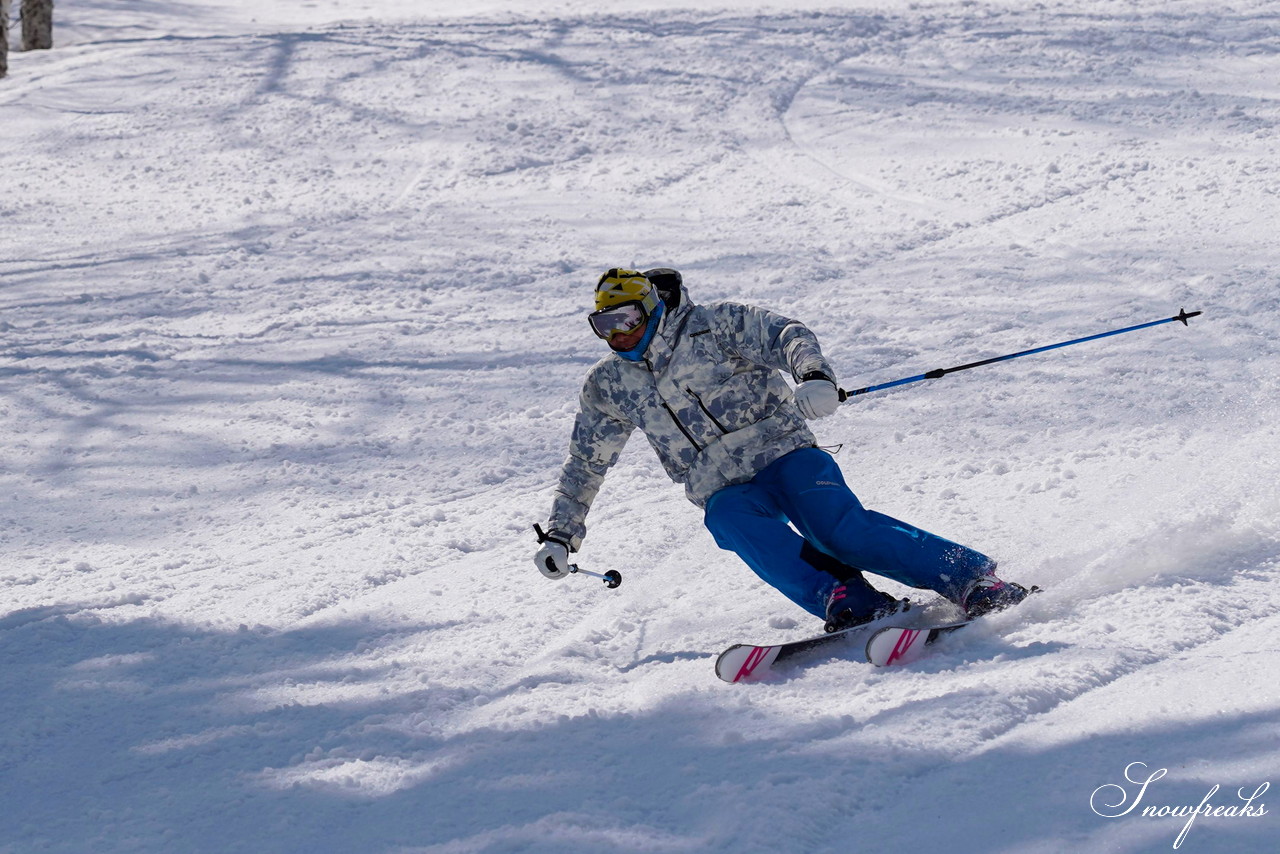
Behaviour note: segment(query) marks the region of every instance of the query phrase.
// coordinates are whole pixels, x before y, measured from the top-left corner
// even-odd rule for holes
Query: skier
[[[540,527],[536,565],[545,577],[559,579],[569,574],[569,553],[577,550],[586,532],[585,519],[605,476],[636,427],[644,433],[673,481],[684,484],[688,499],[705,510],[704,523],[720,547],[738,554],[758,576],[824,623],[829,633],[905,611],[911,605],[871,586],[863,572],[886,577],[913,588],[934,590],[973,617],[1016,604],[1027,595],[1026,588],[997,578],[995,561],[979,552],[863,507],[830,455],[819,448],[805,420],[829,416],[841,405],[835,375],[812,332],[803,323],[760,308],[735,303],[691,304],[680,273],[667,267],[640,272],[616,267],[599,277],[590,328],[613,350],[589,370],[545,533]],[[779,372],[786,370],[797,384],[793,392]]]

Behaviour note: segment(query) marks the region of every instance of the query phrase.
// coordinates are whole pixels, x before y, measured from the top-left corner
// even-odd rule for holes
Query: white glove
[[[548,578],[562,579],[572,572],[569,567],[568,546],[560,540],[549,538],[537,525],[535,527],[539,535],[541,545],[535,557],[535,563],[542,574]]]
[[[561,579],[570,574],[567,548],[561,543],[549,540],[541,546],[535,558],[535,562],[543,575],[553,579]]]
[[[794,391],[795,402],[802,415],[809,420],[826,417],[835,413],[840,404],[837,387],[833,381],[824,377],[808,379],[797,385]]]

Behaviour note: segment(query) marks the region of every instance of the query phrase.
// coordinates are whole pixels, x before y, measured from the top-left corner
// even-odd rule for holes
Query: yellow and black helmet
[[[595,311],[610,308],[626,302],[639,302],[647,317],[654,312],[661,298],[651,281],[642,272],[623,268],[612,268],[605,272],[599,279],[595,292]]]

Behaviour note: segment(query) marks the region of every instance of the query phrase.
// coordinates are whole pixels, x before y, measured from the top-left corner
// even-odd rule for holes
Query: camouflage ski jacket
[[[642,361],[632,362],[611,353],[591,368],[585,381],[564,467],[556,490],[548,529],[576,550],[586,532],[585,518],[608,470],[616,462],[634,428],[642,430],[673,481],[684,484],[688,499],[701,508],[721,488],[749,480],[765,467],[788,452],[815,444],[815,438],[793,401],[792,391],[778,371],[787,370],[795,381],[816,370],[836,379],[812,332],[801,323],[764,309],[732,303],[692,305],[683,289],[678,309],[667,312]]]

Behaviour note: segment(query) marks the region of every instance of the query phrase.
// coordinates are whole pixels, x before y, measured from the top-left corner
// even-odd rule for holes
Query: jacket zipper
[[[681,422],[674,411],[665,401],[662,401],[662,406],[668,413],[678,428],[694,448],[700,452],[703,448],[694,438],[687,428]]]
[[[687,440],[699,453],[703,450],[703,446],[698,443],[694,437],[677,416],[674,410],[662,399],[660,394],[656,394],[656,387],[655,393],[664,408],[674,423]],[[651,374],[655,373],[653,365],[646,356],[643,361]]]
[[[686,392],[696,401],[700,409],[722,434],[728,434],[729,432],[708,409],[698,395],[690,388],[686,388]]]

